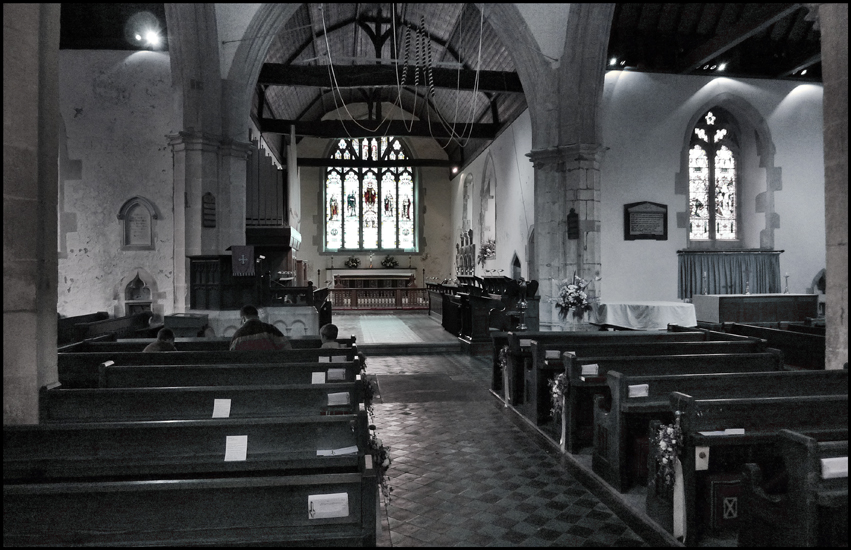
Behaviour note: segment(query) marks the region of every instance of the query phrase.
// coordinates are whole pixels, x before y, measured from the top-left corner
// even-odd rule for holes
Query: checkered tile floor
[[[523,423],[488,391],[491,367],[484,359],[457,354],[367,358],[367,372],[376,381],[380,395],[374,402],[374,423],[392,459],[387,482],[392,489],[390,500],[381,499],[382,530],[377,546],[665,546],[669,542],[624,513],[620,518],[606,503],[585,487],[561,454],[538,433]]]

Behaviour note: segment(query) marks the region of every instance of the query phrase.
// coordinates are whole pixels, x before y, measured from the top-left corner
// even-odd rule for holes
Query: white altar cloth
[[[597,308],[597,323],[616,325],[639,330],[666,330],[668,324],[674,324],[686,327],[696,327],[697,323],[694,305],[690,303],[661,301],[635,301],[613,302],[606,301],[599,304]]]

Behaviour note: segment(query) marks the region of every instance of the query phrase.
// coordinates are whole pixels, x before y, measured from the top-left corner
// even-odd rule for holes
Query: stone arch
[[[120,208],[117,217],[122,223],[122,250],[154,250],[156,241],[156,220],[162,217],[159,210],[153,202],[143,196],[134,196],[123,204]]]
[[[731,92],[723,92],[714,96],[695,109],[685,128],[681,150],[679,171],[675,176],[675,194],[684,196],[688,201],[688,153],[691,134],[700,116],[716,106],[726,110],[736,119],[742,138],[748,138],[748,134],[752,132],[755,139],[756,153],[759,159],[759,166],[765,170],[765,182],[764,190],[756,195],[755,202],[751,205],[755,213],[763,213],[765,218],[764,229],[760,230],[759,248],[770,250],[774,248],[774,229],[780,228],[780,218],[774,207],[774,192],[782,190],[782,170],[774,165],[775,148],[768,125],[762,115],[749,102]],[[684,210],[676,212],[678,230],[688,227],[688,205],[684,202],[683,206]],[[745,204],[740,204],[740,212],[744,212]]]
[[[140,265],[125,271],[124,275],[113,285],[113,316],[118,317],[129,314],[129,302],[133,302],[133,296],[127,292],[129,287],[136,286],[141,282],[141,287],[148,290],[143,294],[150,297],[150,309],[154,315],[151,319],[151,324],[162,323],[164,313],[164,305],[161,300],[164,293],[160,293],[156,278]]]

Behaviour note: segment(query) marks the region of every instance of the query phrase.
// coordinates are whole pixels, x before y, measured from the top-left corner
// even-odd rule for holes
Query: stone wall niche
[[[151,289],[142,280],[137,272],[136,277],[125,287],[125,315],[133,315],[147,311],[151,311],[152,300],[151,299]]]
[[[135,196],[123,204],[117,216],[122,222],[122,250],[155,250],[155,221],[161,217],[155,205],[149,200],[143,197]]]

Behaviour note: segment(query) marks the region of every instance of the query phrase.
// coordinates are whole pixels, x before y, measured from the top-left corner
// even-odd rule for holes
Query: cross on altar
[[[240,263],[244,265],[248,260],[247,259],[244,254],[243,254],[241,258],[239,258]]]

